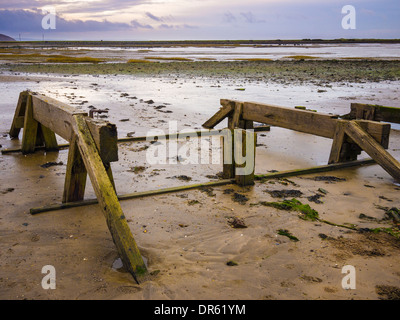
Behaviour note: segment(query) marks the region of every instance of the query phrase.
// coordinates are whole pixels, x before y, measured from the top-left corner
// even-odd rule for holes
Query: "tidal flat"
[[[2,211],[0,222],[1,241],[0,246],[0,298],[7,299],[251,299],[263,300],[298,299],[302,300],[361,299],[373,300],[398,298],[400,289],[398,211],[400,185],[377,164],[327,173],[258,181],[252,188],[229,185],[121,201],[121,205],[132,233],[148,265],[151,277],[139,285],[122,268],[114,268],[118,255],[100,209],[97,205],[51,212],[32,216],[28,209],[61,202],[64,184],[68,150],[56,152],[39,152],[25,156],[19,153],[0,155]],[[128,59],[160,56],[160,52],[145,51],[138,56],[123,53],[125,61],[116,63],[114,54],[87,50],[54,49],[49,47],[40,51],[15,52],[0,64],[0,86],[2,90],[0,105],[0,144],[2,149],[21,146],[21,139],[10,139],[8,133],[20,92],[28,89],[65,102],[79,110],[109,109],[104,118],[117,125],[119,138],[146,135],[156,130],[167,132],[172,128],[196,130],[220,108],[220,98],[269,103],[289,108],[301,108],[334,115],[343,115],[350,111],[350,103],[357,102],[399,107],[400,77],[400,61],[394,58],[320,59],[281,59],[260,61],[258,56],[238,57],[245,60],[204,60],[182,61],[149,59],[127,63]],[[119,161],[112,165],[117,194],[123,194],[218,180],[222,165],[213,163],[185,164],[181,161],[170,161],[175,155],[171,155],[167,164],[149,165],[146,155],[153,144],[143,141],[119,143]],[[256,174],[310,167],[327,164],[332,140],[275,127],[268,132],[260,132],[257,137]],[[259,204],[276,202],[275,194],[284,195],[279,201],[299,202],[318,213],[320,221],[303,219],[299,212]],[[57,270],[57,290],[42,290],[41,267],[52,264]],[[357,273],[357,290],[345,290],[342,286],[342,267],[353,265]],[[400,133],[393,124],[388,150],[397,160],[400,156]],[[102,61],[79,63],[72,61],[62,63],[47,61],[51,55],[94,58]],[[192,140],[186,143],[220,153],[219,141],[206,136],[201,142]],[[92,199],[95,195],[88,179],[85,199]],[[292,47],[286,56],[303,54]],[[241,228],[235,228],[231,221],[240,221]],[[187,57],[173,52],[168,57]],[[61,165],[46,167],[47,162]],[[156,50],[142,47],[136,50]],[[369,157],[363,152],[359,158]]]

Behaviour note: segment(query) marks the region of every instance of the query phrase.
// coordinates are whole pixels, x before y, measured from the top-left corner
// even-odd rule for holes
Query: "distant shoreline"
[[[85,40],[48,41],[0,41],[0,46],[5,45],[21,46],[28,45],[33,45],[38,47],[59,46],[63,46],[67,47],[80,45],[98,47],[98,46],[119,47],[141,47],[146,46],[150,47],[165,46],[236,46],[279,45],[299,45],[322,44],[400,44],[400,39],[317,39],[285,40],[275,39],[277,40],[189,40],[167,41],[89,41]]]

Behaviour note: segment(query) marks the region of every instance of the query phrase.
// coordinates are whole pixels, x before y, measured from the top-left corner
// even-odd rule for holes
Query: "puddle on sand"
[[[113,263],[112,266],[112,270],[117,272],[126,273],[128,272],[124,266],[122,261],[121,258],[117,258]],[[148,268],[148,259],[146,257],[142,256],[143,260],[145,264],[146,268]]]

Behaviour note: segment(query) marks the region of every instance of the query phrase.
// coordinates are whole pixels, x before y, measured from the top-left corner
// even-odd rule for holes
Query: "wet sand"
[[[151,277],[138,286],[129,274],[115,268],[118,255],[101,212],[96,205],[31,216],[28,209],[61,202],[67,158],[67,149],[56,153],[38,152],[32,155],[13,154],[0,156],[1,183],[0,250],[0,298],[5,299],[328,299],[386,299],[398,297],[400,284],[399,255],[400,243],[398,238],[385,232],[373,233],[372,229],[385,228],[396,231],[393,221],[388,219],[384,209],[400,208],[398,193],[400,188],[386,172],[377,165],[298,177],[256,183],[254,187],[243,188],[233,185],[163,195],[120,202],[136,241],[148,264]],[[218,110],[220,98],[271,103],[289,107],[300,105],[325,113],[346,114],[352,101],[398,106],[399,81],[387,79],[380,81],[343,79],[321,85],[319,77],[301,82],[278,76],[267,84],[249,74],[249,78],[199,75],[203,71],[195,69],[194,74],[183,73],[154,75],[104,74],[75,75],[70,72],[33,74],[2,71],[1,80],[2,93],[0,127],[0,144],[5,148],[18,146],[21,140],[9,140],[7,135],[20,91],[27,89],[45,94],[85,110],[92,106],[109,109],[109,120],[117,125],[119,138],[131,133],[141,136],[156,128],[168,131],[169,121],[177,121],[178,129],[196,129]],[[120,161],[112,165],[117,190],[119,194],[215,180],[210,177],[221,171],[221,165],[147,165],[146,158],[147,142],[119,144]],[[273,127],[271,131],[259,134],[256,161],[256,174],[326,164],[332,141]],[[269,192],[294,189],[302,193],[296,198],[316,210],[321,218],[343,227],[300,219],[298,212],[280,210],[259,204],[264,201],[283,201]],[[57,270],[57,290],[43,290],[41,268],[52,264]],[[357,273],[357,290],[343,290],[342,285],[342,266],[353,265]],[[399,160],[399,132],[392,130],[389,151]],[[233,217],[242,218],[247,228],[233,229],[229,223]],[[315,176],[335,176],[346,181],[315,181]],[[54,166],[46,169],[39,166],[50,161],[63,162],[65,166]],[[300,241],[295,241],[277,233],[285,229]],[[89,182],[85,198],[95,198]],[[187,182],[174,178],[183,174],[191,178]],[[313,202],[308,198],[317,194],[321,203]],[[132,169],[140,166],[145,167],[141,173]],[[71,65],[70,70],[83,67]],[[175,63],[166,68],[178,68]],[[218,143],[212,145],[218,151]]]

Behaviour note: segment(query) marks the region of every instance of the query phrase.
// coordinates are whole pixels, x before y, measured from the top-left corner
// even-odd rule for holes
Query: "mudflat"
[[[373,165],[281,179],[259,180],[251,187],[241,187],[232,184],[122,201],[121,205],[133,235],[148,265],[150,276],[138,285],[122,266],[101,210],[95,205],[31,215],[28,209],[61,202],[68,150],[47,153],[40,151],[28,156],[17,153],[0,155],[1,184],[0,247],[0,298],[5,299],[298,299],[398,299],[400,295],[399,184],[378,165]],[[159,129],[167,134],[171,128],[196,130],[219,109],[219,98],[275,104],[290,107],[302,106],[320,112],[343,115],[350,111],[350,102],[370,103],[398,107],[399,81],[399,60],[299,60],[272,61],[192,61],[116,63],[54,63],[9,61],[1,64],[0,85],[4,94],[0,106],[0,143],[3,149],[20,146],[20,139],[10,140],[8,134],[19,93],[27,89],[47,95],[86,111],[94,107],[110,111],[104,118],[117,125],[119,137],[144,136]],[[117,193],[122,194],[218,180],[223,165],[211,163],[185,164],[183,158],[163,164],[149,165],[147,159],[152,144],[148,142],[119,143],[119,161],[112,164]],[[327,164],[332,140],[272,127],[270,131],[257,134],[256,174]],[[41,267],[52,264],[56,271],[56,290],[43,290]],[[200,140],[180,141],[179,146],[189,143],[220,153],[219,140],[206,137]],[[344,266],[355,266],[356,289],[345,290],[342,285]],[[388,151],[398,159],[400,138],[398,129],[393,125]],[[95,198],[89,181],[85,198]],[[313,213],[312,218],[303,213],[304,208]],[[364,152],[359,159],[369,157]]]

